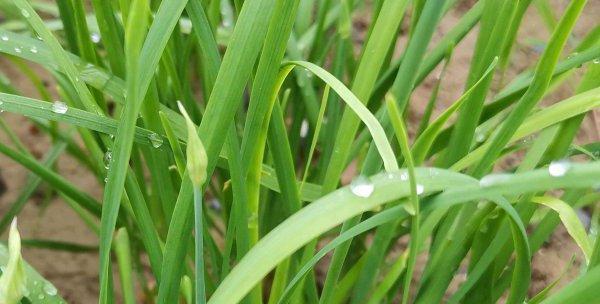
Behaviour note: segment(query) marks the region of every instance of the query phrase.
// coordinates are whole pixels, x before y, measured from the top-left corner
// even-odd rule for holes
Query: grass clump
[[[0,110],[26,116],[53,141],[42,160],[35,158],[4,119],[1,127],[11,142],[0,142],[0,152],[25,167],[31,174],[19,197],[0,218],[2,232],[43,182],[60,195],[98,237],[98,248],[46,240],[23,240],[23,245],[76,252],[99,251],[99,302],[192,303],[496,303],[586,303],[599,298],[600,269],[599,209],[600,143],[575,143],[585,116],[600,106],[600,32],[598,24],[580,37],[572,31],[586,6],[586,0],[573,0],[561,11],[544,1],[475,1],[438,43],[433,37],[443,18],[463,4],[456,0],[388,0],[370,1],[290,0],[90,1],[41,1],[13,0],[1,2],[4,20],[0,25],[0,54],[32,83],[32,93],[12,85],[1,71]],[[530,293],[532,258],[561,222],[584,255],[580,276],[561,290],[554,290],[559,278],[539,293]],[[514,78],[508,72],[527,11],[540,14],[551,33],[538,60]],[[452,78],[453,54],[469,32],[477,32],[463,95],[437,114],[445,79]],[[63,177],[55,164],[60,154],[67,154],[92,174],[105,191],[96,198]],[[574,94],[549,106],[541,101],[560,86],[575,86]],[[354,19],[363,12],[369,13],[364,43],[355,43]],[[434,82],[426,107],[418,104],[413,93],[429,79]],[[575,213],[583,207],[592,212],[591,228],[586,228]],[[43,69],[52,79],[57,92],[45,88],[37,71]],[[36,303],[39,290],[27,291],[11,297]],[[451,287],[461,265],[467,265],[466,278],[457,288]],[[59,293],[44,297],[44,303],[62,303]],[[26,263],[23,276],[42,280]],[[419,121],[412,120],[411,109],[426,109]],[[410,243],[397,254],[399,239]],[[314,270],[317,265],[326,271],[324,276]],[[329,263],[318,262],[331,252]],[[22,245],[12,239],[11,249]]]

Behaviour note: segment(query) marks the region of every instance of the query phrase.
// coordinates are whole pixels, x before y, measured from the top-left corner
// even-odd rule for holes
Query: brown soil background
[[[64,252],[29,248],[23,248],[24,258],[58,288],[61,295],[70,303],[97,303],[98,254],[94,253],[76,254]],[[47,239],[73,242],[91,245],[97,244],[97,238],[59,197],[53,197],[47,205],[40,204],[43,200],[41,195],[34,195],[19,216],[19,227],[23,238]],[[533,260],[534,267],[533,276],[532,293],[540,290],[559,276],[573,255],[577,255],[581,261],[580,251],[561,226],[541,250],[536,253]],[[520,30],[509,73],[508,79],[536,63],[540,54],[534,50],[531,40],[547,41],[550,34],[532,5],[527,14]],[[446,76],[443,81],[440,95],[439,110],[447,107],[461,94],[468,71],[477,32],[473,30],[456,49]],[[0,214],[6,212],[11,204],[15,201],[26,181],[27,171],[19,165],[0,154],[0,172],[7,185],[7,192],[0,197]],[[25,117],[2,112],[3,117],[34,155],[39,156],[43,155],[49,147],[49,139],[37,131]],[[65,155],[60,157],[58,164],[60,174],[82,189],[100,199],[102,192],[102,187],[96,180],[71,158]],[[580,38],[598,23],[600,12],[600,0],[590,0],[575,29],[575,37]],[[433,79],[429,79],[413,93],[411,114],[415,118],[420,117],[431,90]],[[32,94],[33,90],[27,79],[10,65],[5,58],[0,58],[0,70],[9,76],[13,84],[27,94]],[[443,20],[433,41],[439,40],[458,20],[469,6],[465,4],[447,14]],[[598,139],[598,124],[588,116],[578,137],[580,142],[585,143]],[[551,103],[569,96],[576,82],[572,82],[565,85],[545,99],[543,103]],[[360,40],[360,24],[364,22],[363,17],[358,17],[356,24],[357,40]],[[555,0],[554,6],[562,10],[570,2]],[[579,272],[576,264],[566,276],[572,278]],[[3,143],[9,143],[8,137],[2,133],[0,139]],[[559,286],[568,282],[568,278],[563,280]],[[400,49],[406,46],[403,40]]]

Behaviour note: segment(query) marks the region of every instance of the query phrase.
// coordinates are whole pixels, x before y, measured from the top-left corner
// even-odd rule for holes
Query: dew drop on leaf
[[[303,120],[301,124],[300,133],[300,135],[302,138],[306,138],[307,134],[308,136],[309,125],[307,120]]]
[[[34,46],[33,45],[30,49],[30,52],[36,54],[38,53],[38,49]]]
[[[23,50],[19,47],[15,47],[14,50],[16,53],[21,53],[22,51]]]
[[[30,17],[30,13],[25,9],[22,9],[21,12],[22,16],[26,18],[29,18]]]
[[[558,177],[564,176],[570,168],[570,162],[566,160],[557,160],[559,161],[555,161],[551,162],[548,168],[549,173],[551,176]]]
[[[218,199],[214,199],[214,198],[209,201],[209,206],[212,210],[219,211],[220,211],[222,207],[220,201]]]
[[[489,187],[501,182],[506,181],[510,178],[510,175],[504,174],[490,174],[485,176],[479,181],[479,185],[482,187]]]
[[[248,217],[248,220],[247,225],[249,229],[254,229],[258,227],[258,216],[255,212]]]
[[[105,169],[109,170],[108,169],[110,168],[110,164],[112,160],[112,153],[109,149],[104,155],[104,160],[103,158]]]
[[[361,175],[356,178],[351,182],[350,187],[351,192],[357,196],[361,197],[366,198],[370,197],[374,190],[374,185],[369,178]]]
[[[488,232],[488,226],[487,224],[483,224],[480,229],[480,231],[479,229],[480,233],[484,233],[484,234]]]
[[[482,132],[477,132],[475,136],[475,138],[476,142],[481,143],[485,141],[486,139],[486,135]]]
[[[2,35],[0,38],[2,41],[8,41],[9,39],[10,38],[6,35]]]
[[[416,187],[416,191],[417,195],[419,195],[423,193],[424,193],[424,186],[420,184],[417,184]]]
[[[91,41],[96,44],[100,42],[101,38],[101,36],[97,33],[93,32],[90,36]]]
[[[53,284],[47,283],[43,285],[43,290],[47,295],[52,296],[58,295],[57,294],[57,289],[52,285]]]
[[[153,133],[148,136],[150,142],[154,148],[158,148],[163,145],[163,140],[161,136],[156,133]]]
[[[68,107],[64,102],[58,101],[56,101],[52,104],[51,111],[58,114],[63,114],[67,112],[68,108]]]

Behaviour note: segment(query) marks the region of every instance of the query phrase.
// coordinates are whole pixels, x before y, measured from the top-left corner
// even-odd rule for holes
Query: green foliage
[[[462,12],[460,0],[387,0],[371,1],[289,0],[91,1],[91,6],[81,0],[48,2],[11,0],[1,2],[0,55],[31,83],[32,93],[11,84],[6,73],[0,70],[0,111],[25,116],[53,141],[42,159],[36,158],[2,117],[0,127],[10,141],[0,143],[0,152],[30,171],[27,183],[0,219],[0,232],[5,230],[42,183],[51,186],[99,238],[99,245],[85,246],[57,240],[25,239],[20,243],[15,227],[10,228],[9,251],[0,244],[0,263],[7,264],[0,277],[0,302],[63,303],[58,294],[41,299],[42,286],[53,289],[20,257],[20,246],[75,252],[99,251],[99,303],[137,303],[142,290],[148,303],[231,303],[395,303],[497,303],[504,294],[508,303],[586,303],[598,299],[600,248],[599,142],[576,142],[585,116],[600,106],[600,37],[597,25],[581,36],[572,31],[586,7],[586,0],[573,0],[561,11],[545,0],[504,1],[480,0],[469,7],[439,41],[433,37],[449,12]],[[530,300],[531,259],[561,222],[586,259],[579,278],[557,291],[558,278]],[[528,69],[513,77],[509,71],[517,49],[522,47],[521,28],[529,22],[528,14],[539,14],[550,32],[539,60],[528,62]],[[438,112],[447,80],[457,74],[451,69],[462,40],[471,32],[478,32],[463,93],[448,107]],[[95,197],[62,176],[56,162],[65,153],[93,175],[104,189],[102,197]],[[426,108],[418,104],[413,93],[435,77]],[[561,87],[577,87],[572,95],[549,105],[546,97]],[[354,20],[368,15],[363,43],[356,42]],[[576,215],[583,206],[593,212],[589,230]],[[464,282],[455,288],[451,284],[460,265],[468,265]],[[327,253],[333,253],[323,276],[314,269]],[[38,70],[50,76],[57,95],[43,85]],[[414,121],[411,109],[425,108],[425,114]],[[118,271],[119,285],[113,281],[112,271]],[[150,272],[143,268],[147,256]]]

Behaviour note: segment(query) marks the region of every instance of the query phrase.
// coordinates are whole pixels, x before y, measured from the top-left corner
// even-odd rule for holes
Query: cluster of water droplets
[[[38,50],[36,46],[31,46],[29,49],[29,51],[33,54],[37,54],[38,52]],[[17,53],[19,54],[23,52],[23,48],[19,46],[15,46],[14,49],[15,53]],[[6,35],[2,35],[1,37],[0,35],[0,40],[5,42],[10,40],[10,38]]]
[[[350,191],[355,195],[359,197],[366,198],[371,196],[375,189],[375,185],[370,178],[363,175],[361,175],[352,180],[349,186]],[[425,191],[425,187],[421,184],[416,184],[416,191],[417,195],[422,195]],[[407,172],[399,173],[399,179],[405,182],[409,180],[409,176]],[[387,178],[392,179],[398,178],[397,173],[390,173],[386,173]],[[437,175],[437,172],[431,171],[430,174],[433,175]]]
[[[54,113],[59,114],[64,114],[68,111],[68,107],[66,103],[59,101],[54,101],[51,107],[51,111]]]
[[[34,291],[34,289],[36,294],[37,292],[37,299],[39,300],[43,300],[47,298],[51,298],[57,296],[58,294],[58,290],[51,283],[47,282],[34,281],[33,284],[33,290],[26,290],[24,294],[26,296],[31,298],[30,293]],[[63,303],[61,300],[59,303]]]
[[[112,152],[113,151],[109,150],[104,154],[104,156],[103,160],[105,169],[107,169],[108,170],[112,161]]]

